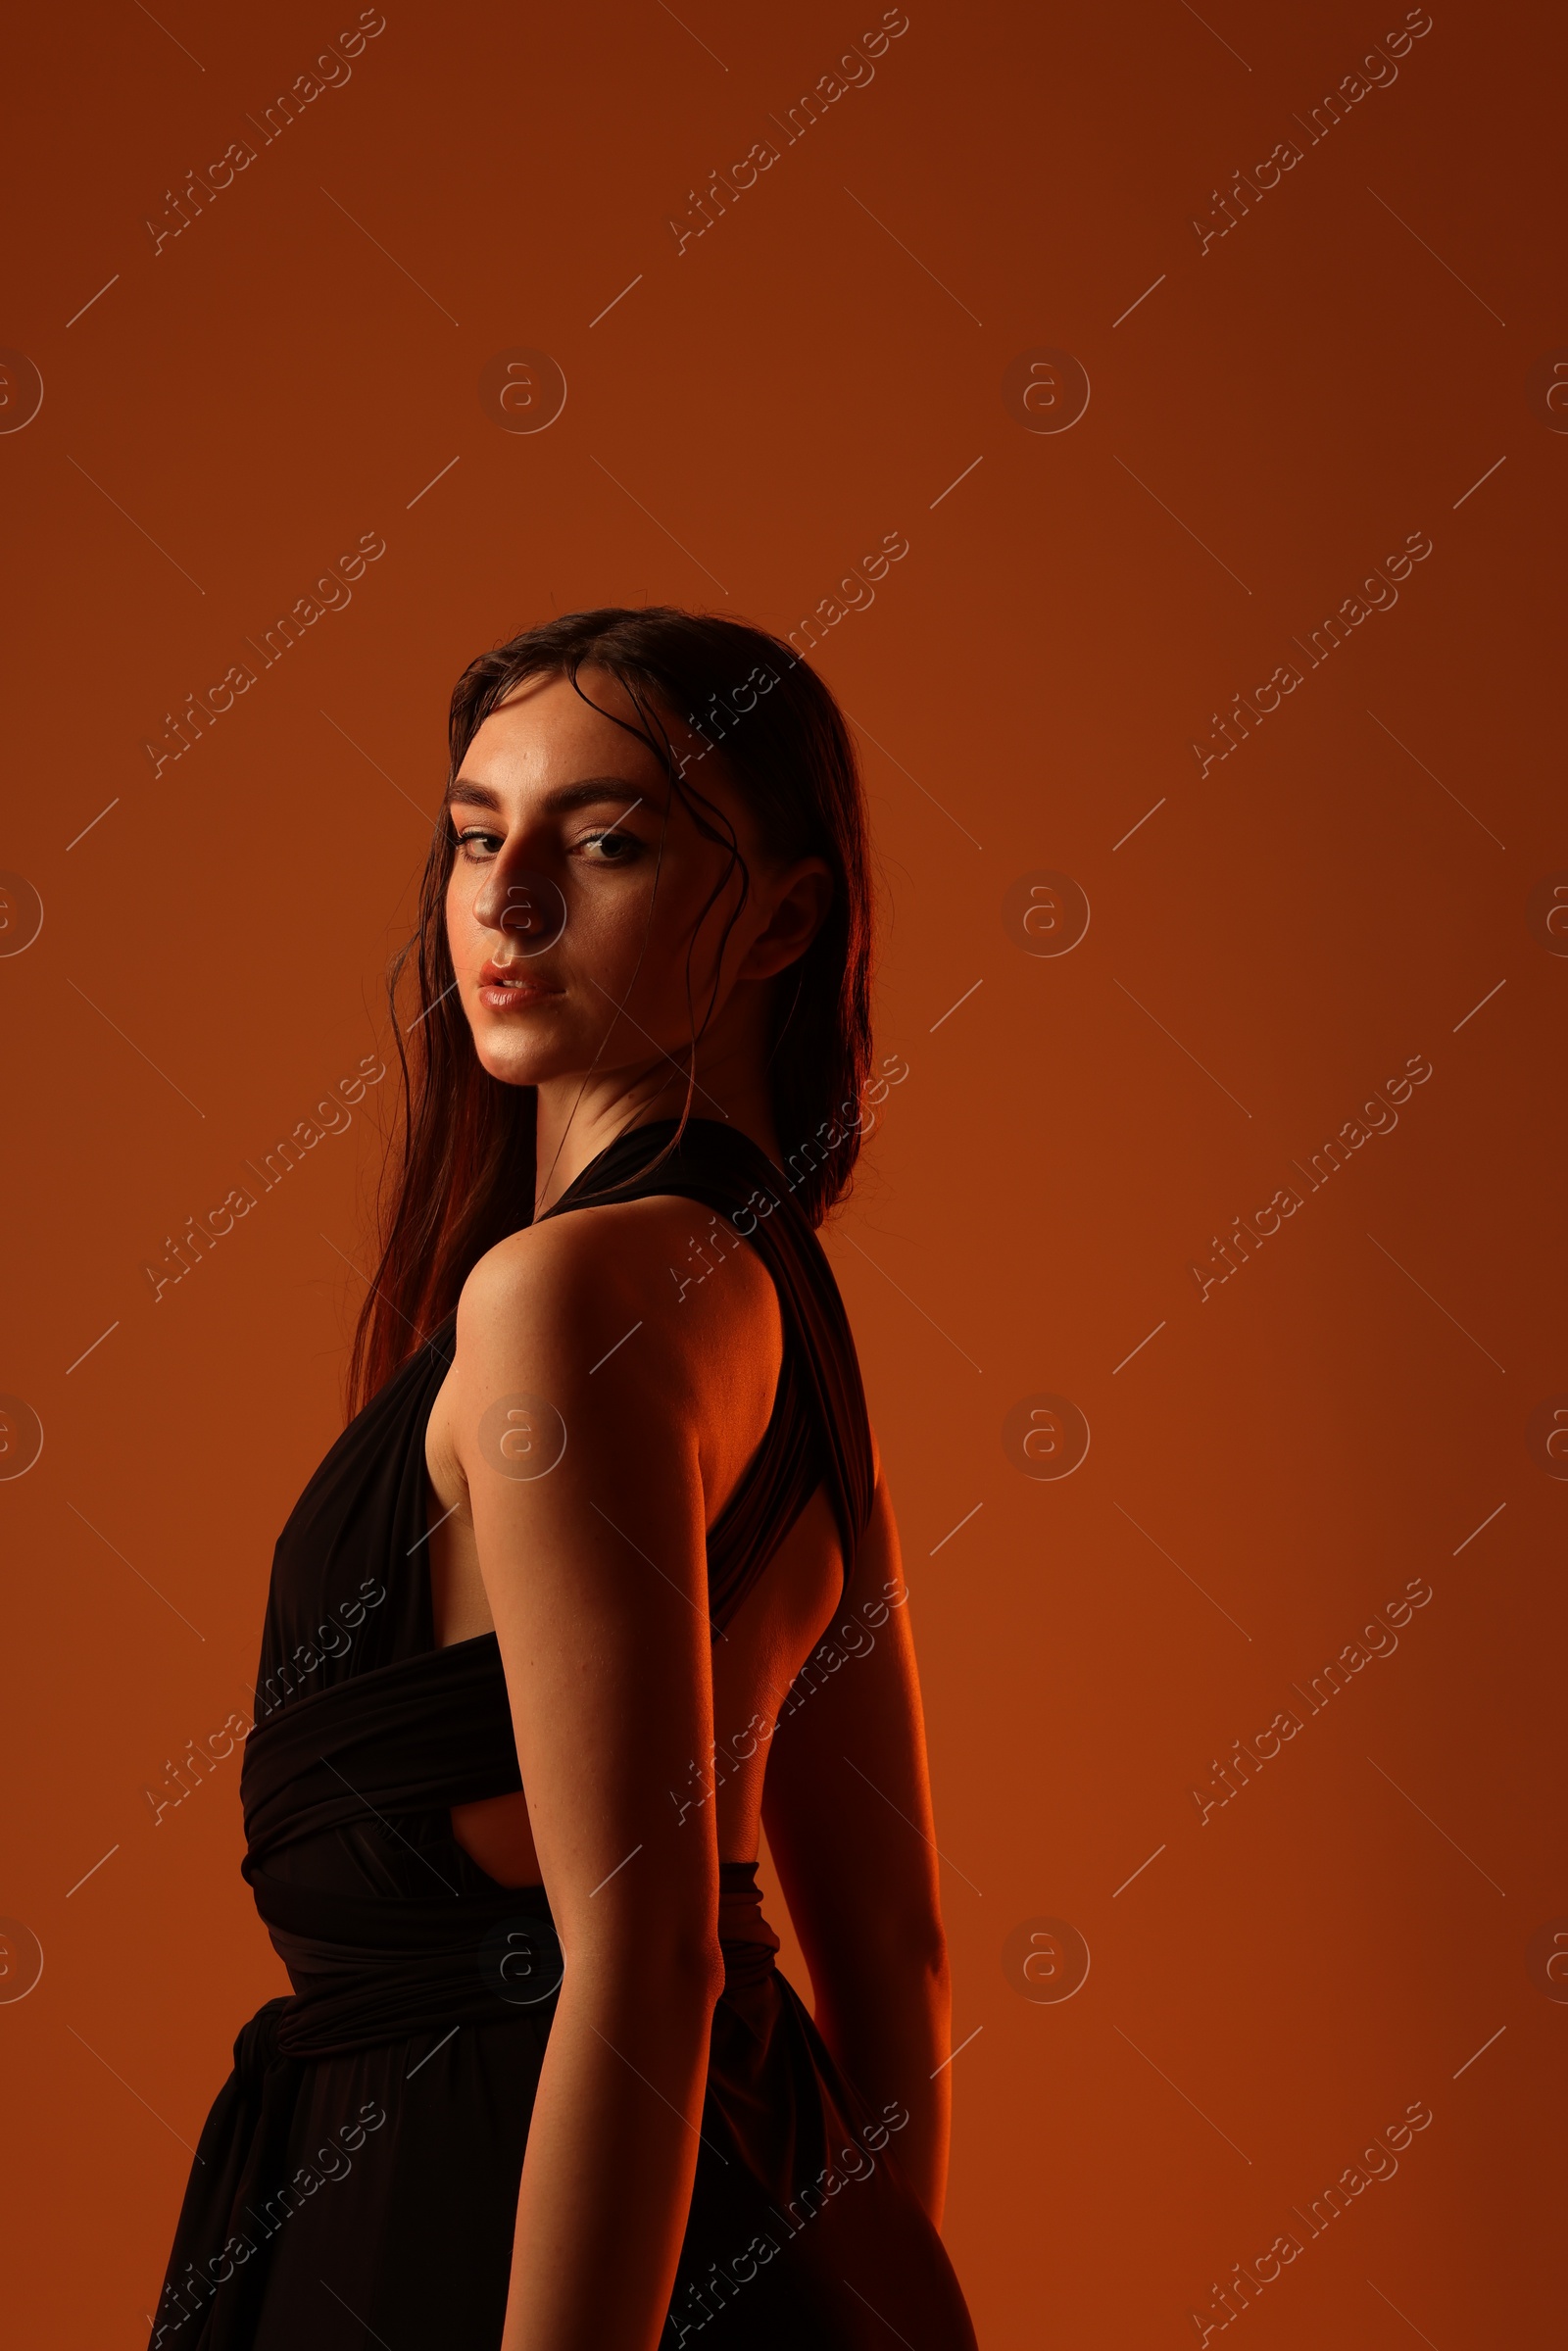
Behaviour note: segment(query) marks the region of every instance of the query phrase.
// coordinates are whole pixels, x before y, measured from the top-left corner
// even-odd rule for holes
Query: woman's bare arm
[[[712,1741],[703,1496],[694,1395],[638,1251],[615,1249],[614,1208],[546,1224],[494,1250],[469,1277],[459,1311],[452,1423],[470,1495],[478,1555],[507,1675],[521,1772],[540,1866],[566,1960],[523,2161],[503,2351],[655,2351],[664,2323],[693,2187],[713,2008],[723,1982],[717,1938],[717,1859],[711,1818],[674,1834],[666,1792]]]
[[[798,1679],[773,1735],[764,1788],[763,1818],[769,1845],[811,1976],[817,2024],[837,2062],[876,2108],[900,2100],[911,2118],[891,2145],[935,2225],[940,2226],[947,2177],[951,2074],[943,2068],[950,2051],[950,1982],[941,1913],[921,1704],[896,1522],[879,1469],[871,1520],[834,1622]]]

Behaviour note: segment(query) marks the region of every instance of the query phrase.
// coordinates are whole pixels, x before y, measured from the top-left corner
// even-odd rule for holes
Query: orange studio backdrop
[[[1545,2340],[1562,2203],[1568,1923],[1558,1775],[1568,1421],[1561,1199],[1568,875],[1558,692],[1568,397],[1558,11],[1462,0],[1013,8],[618,0],[600,10],[158,1],[13,24],[0,454],[13,533],[0,981],[9,1116],[0,1472],[9,1773],[0,1897],[7,2339],[94,2351],[143,2343],[194,2142],[242,2021],[285,1983],[241,1881],[238,1772],[273,1537],[334,1433],[396,1064],[382,996],[443,782],[446,697],[473,654],[555,612],[660,601],[750,617],[808,652],[855,722],[879,860],[878,1060],[889,1080],[851,1200],[823,1231],[853,1320],[902,1532],[923,1679],[955,1989],[950,2249],[987,2351],[1064,2345],[1470,2350]]]

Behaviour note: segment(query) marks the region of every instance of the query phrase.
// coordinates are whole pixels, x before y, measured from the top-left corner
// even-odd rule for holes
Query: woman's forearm
[[[534,2104],[520,2183],[513,2266],[501,2351],[654,2351],[662,2331],[691,2199],[710,2052],[711,2020],[721,1978],[699,1962],[652,1966],[645,1955],[568,1967],[556,2009]]]
[[[951,2103],[951,1979],[945,1953],[916,1968],[905,1951],[894,1951],[883,1966],[858,1966],[853,1978],[842,1974],[816,1985],[816,2023],[836,2062],[877,2112],[907,2111],[908,2120],[889,2142],[889,2149],[935,2226],[941,2227],[948,2167]]]

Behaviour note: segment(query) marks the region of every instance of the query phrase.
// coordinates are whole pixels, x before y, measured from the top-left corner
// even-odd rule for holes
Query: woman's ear
[[[825,920],[833,900],[834,884],[831,869],[821,857],[808,857],[784,869],[771,886],[772,908],[767,921],[747,952],[737,976],[742,979],[765,979],[788,967],[806,954]]]

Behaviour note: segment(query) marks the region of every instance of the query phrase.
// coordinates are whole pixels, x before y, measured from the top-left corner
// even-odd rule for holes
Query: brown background
[[[42,895],[43,932],[0,971],[10,1129],[1,1384],[42,1418],[42,1458],[4,1488],[8,1814],[0,1909],[40,1938],[44,1977],[0,2022],[8,2077],[6,2325],[16,2340],[106,2350],[143,2340],[193,2142],[241,2022],[284,1982],[240,1881],[236,1760],[155,1825],[143,1788],[248,1699],[272,1539],[333,1431],[385,1087],[158,1304],[140,1268],[385,1037],[379,971],[404,927],[442,773],[446,695],[476,650],[558,610],[666,600],[793,627],[890,530],[911,550],[819,656],[861,731],[883,888],[878,1051],[908,1060],[829,1249],[848,1298],[903,1529],[923,1668],[956,1992],[951,2247],[986,2347],[1196,2343],[1190,2315],[1415,2100],[1434,2122],[1239,2321],[1253,2349],[1542,2341],[1567,2016],[1527,1946],[1567,1906],[1555,1788],[1563,1489],[1526,1443],[1531,1413],[1568,1384],[1561,1351],[1562,958],[1526,917],[1532,889],[1567,863],[1553,663],[1567,450],[1531,370],[1564,342],[1559,16],[1444,4],[1387,85],[1312,146],[1297,123],[1404,14],[1364,4],[976,10],[921,0],[876,68],[682,255],[667,223],[879,19],[875,6],[389,7],[357,64],[156,257],[144,225],[355,18],[289,0],[255,17],[167,0],[32,17],[15,39],[6,341],[42,370],[42,412],[0,447],[19,533],[4,863]],[[368,530],[388,546],[354,593],[156,781],[142,745]],[[1434,1075],[1237,1276],[1200,1302],[1190,1264],[1415,1054]],[[1415,531],[1434,553],[1242,749],[1200,780],[1192,742]],[[1200,1821],[1190,1790],[1415,1576],[1435,1596],[1228,1808]],[[1049,1391],[1088,1415],[1090,1454],[1065,1481],[1024,1477],[1001,1441],[1010,1408]],[[1001,395],[1009,363],[1043,345],[1077,356],[1093,398],[1070,432],[1028,431]],[[1010,884],[1044,868],[1073,876],[1094,915],[1071,955],[1030,955],[1004,913]],[[569,396],[548,432],[502,431],[478,379],[512,346],[551,353]],[[1023,1998],[1003,1946],[1044,1915],[1087,1938],[1091,1975],[1064,2003]],[[1303,160],[1205,253],[1190,220],[1288,136]]]

